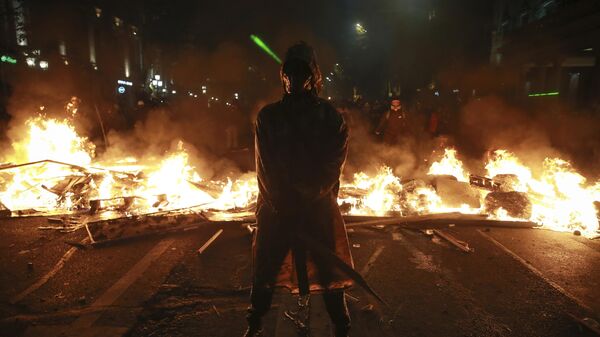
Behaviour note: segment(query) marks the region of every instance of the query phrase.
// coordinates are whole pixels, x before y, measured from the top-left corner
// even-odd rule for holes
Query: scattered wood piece
[[[198,249],[197,253],[200,255],[223,233],[223,229],[219,229],[203,246]]]
[[[360,302],[360,299],[351,295],[346,292],[345,291],[345,296],[349,299],[356,303]]]
[[[96,242],[105,241],[156,234],[162,234],[180,230],[188,227],[207,222],[205,217],[200,214],[168,214],[154,215],[132,216],[113,219],[93,221],[88,222],[88,229],[91,235]]]
[[[90,241],[93,245],[96,241],[94,239],[92,234],[87,223],[85,223],[85,228],[89,238]]]
[[[74,241],[65,241],[65,244],[67,244],[73,247],[80,249],[87,249],[88,247],[89,246],[85,244],[80,242]]]
[[[474,249],[469,247],[468,243],[458,239],[451,235],[445,232],[435,229],[437,230],[433,230],[433,234],[434,234],[447,241],[460,250],[467,253],[471,253],[474,252]]]
[[[572,314],[568,314],[572,319],[580,325],[580,327],[590,331],[594,333],[599,336],[600,336],[600,323],[593,319],[588,317],[580,318]]]
[[[500,183],[497,182],[490,178],[484,176],[480,176],[471,174],[469,177],[469,181],[470,185],[478,187],[492,191],[497,191],[500,187]]]
[[[212,307],[218,317],[221,317],[220,313],[217,308],[213,303],[212,306]]]
[[[253,235],[256,229],[256,223],[245,223],[241,225],[244,228],[248,231],[251,236]]]
[[[7,207],[1,202],[0,203],[0,218],[6,218],[11,217],[12,213],[10,209]]]
[[[424,228],[438,228],[447,226],[453,224],[457,227],[466,227],[470,226],[481,227],[497,227],[520,228],[533,228],[538,226],[536,223],[527,221],[508,221],[488,219],[486,214],[463,214],[457,212],[453,213],[446,213],[408,216],[389,218],[382,218],[364,221],[347,223],[346,228],[368,226],[399,226],[418,229]]]

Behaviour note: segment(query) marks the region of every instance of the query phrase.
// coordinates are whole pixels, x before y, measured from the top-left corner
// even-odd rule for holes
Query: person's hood
[[[286,53],[285,58],[280,71],[280,76],[285,94],[297,94],[308,91],[316,95],[321,90],[322,84],[322,77],[313,48],[304,42],[299,42],[288,49]]]

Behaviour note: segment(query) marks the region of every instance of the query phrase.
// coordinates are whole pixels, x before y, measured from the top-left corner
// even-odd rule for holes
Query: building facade
[[[16,97],[26,96],[48,100],[56,99],[62,101],[72,96],[80,97],[89,103],[115,102],[122,111],[134,110],[140,100],[159,99],[173,91],[169,82],[161,72],[160,48],[149,47],[143,32],[146,18],[142,1],[74,1],[62,0],[54,1],[32,0],[0,0],[0,86],[1,106],[6,107],[8,101]]]
[[[595,0],[496,0],[494,12],[494,25],[490,61],[492,65],[512,74],[512,80],[507,90],[514,96],[533,100],[555,100],[578,107],[596,109],[600,92],[600,2]]]

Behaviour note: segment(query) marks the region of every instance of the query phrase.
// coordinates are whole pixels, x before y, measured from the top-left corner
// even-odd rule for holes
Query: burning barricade
[[[180,142],[176,150],[154,161],[125,157],[102,162],[94,159],[95,146],[84,137],[79,136],[68,120],[36,117],[27,120],[23,137],[13,142],[13,152],[0,167],[0,214],[7,216],[70,214],[84,219],[59,221],[61,225],[48,227],[86,228],[92,239],[116,239],[122,236],[134,236],[143,232],[158,232],[210,221],[251,220],[258,190],[254,174],[250,173],[219,181],[204,180],[190,163],[189,155]],[[557,158],[547,158],[537,176],[513,154],[502,149],[493,152],[485,166],[485,175],[469,174],[454,149],[446,149],[441,159],[432,163],[426,177],[401,180],[389,167],[381,166],[374,176],[361,172],[342,182],[338,203],[347,216],[393,217],[400,219],[438,214],[459,214],[470,221],[490,219],[496,221],[530,221],[543,228],[561,231],[578,231],[591,238],[598,235],[598,218],[596,205],[600,198],[600,183],[591,185],[565,161]],[[130,227],[127,231],[113,227],[120,221]],[[131,225],[146,222],[147,226]]]

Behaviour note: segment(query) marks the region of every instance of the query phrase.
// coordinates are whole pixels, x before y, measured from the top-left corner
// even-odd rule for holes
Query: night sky
[[[248,63],[270,72],[278,66],[252,44],[248,38],[250,34],[259,34],[281,57],[289,45],[298,40],[305,40],[315,46],[323,68],[327,71],[336,63],[341,63],[347,71],[348,76],[368,90],[377,91],[382,78],[398,79],[407,86],[414,88],[424,86],[436,77],[439,72],[454,67],[482,64],[489,60],[492,8],[492,0],[380,0],[370,1],[348,0],[316,1],[261,1],[174,1],[167,4],[161,1],[144,1],[151,24],[146,33],[150,38],[172,46],[173,52],[185,46],[207,53],[213,52],[225,44],[234,45],[241,50]],[[368,32],[359,38],[354,28],[356,23],[362,24]]]

